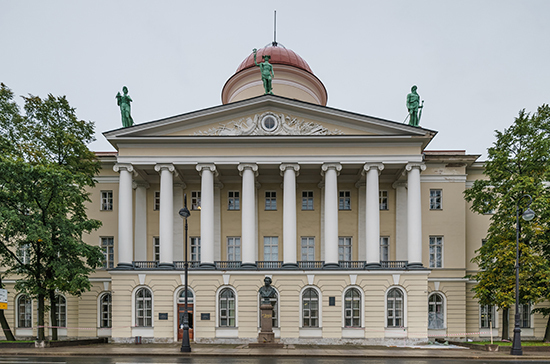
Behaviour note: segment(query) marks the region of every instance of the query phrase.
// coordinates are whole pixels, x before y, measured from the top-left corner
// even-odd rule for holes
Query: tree
[[[5,152],[0,155],[0,259],[4,266],[8,267],[7,272],[19,275],[15,288],[38,300],[39,340],[44,340],[44,315],[47,309],[45,301],[49,297],[53,327],[57,326],[56,293],[66,293],[78,296],[91,287],[87,276],[102,264],[103,254],[99,247],[86,244],[81,236],[100,227],[100,221],[87,218],[85,205],[90,199],[86,188],[94,186],[94,177],[100,168],[93,153],[86,146],[93,140],[93,123],[77,119],[75,111],[64,97],[55,97],[51,95],[44,99],[34,96],[25,97],[25,115],[21,114],[13,98],[13,93],[5,85],[0,84],[0,146]],[[57,339],[57,329],[53,329],[53,340]]]
[[[503,310],[503,339],[507,339],[508,331],[507,318],[508,310],[515,302],[516,216],[516,205],[523,211],[528,201],[523,195],[528,194],[534,199],[531,207],[537,214],[533,221],[521,224],[520,249],[520,304],[535,304],[549,298],[550,266],[550,192],[545,182],[550,181],[550,106],[542,105],[533,116],[522,110],[511,126],[502,132],[496,131],[496,140],[492,147],[488,149],[488,159],[485,165],[485,175],[488,179],[476,180],[471,188],[465,191],[465,199],[471,203],[471,210],[481,214],[493,212],[485,244],[477,251],[477,255],[472,261],[478,264],[480,271],[467,277],[479,282],[472,290],[481,305],[495,305]]]

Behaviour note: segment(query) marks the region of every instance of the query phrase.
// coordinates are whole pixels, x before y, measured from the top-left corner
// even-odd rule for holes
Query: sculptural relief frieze
[[[271,112],[267,112],[262,114],[257,114],[252,117],[243,118],[236,121],[231,121],[209,129],[195,132],[194,135],[215,136],[215,135],[224,136],[255,135],[343,135],[344,133],[337,129],[331,130],[319,124],[303,120],[283,114],[276,114]]]

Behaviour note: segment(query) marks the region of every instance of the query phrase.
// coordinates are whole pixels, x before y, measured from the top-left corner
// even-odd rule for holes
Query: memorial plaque
[[[168,320],[168,313],[159,313],[159,320]]]
[[[201,313],[201,320],[210,320],[210,313]]]
[[[335,306],[335,297],[329,297],[329,306]]]

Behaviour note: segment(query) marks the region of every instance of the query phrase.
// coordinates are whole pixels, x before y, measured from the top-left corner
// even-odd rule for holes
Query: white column
[[[366,268],[375,268],[380,267],[380,221],[379,198],[379,176],[384,167],[383,163],[368,163],[364,165],[364,173],[366,173]]]
[[[134,171],[132,164],[120,164],[116,163],[112,169],[120,174],[119,181],[118,223],[118,240],[117,244],[118,256],[118,260],[117,269],[131,269],[133,266],[133,230],[132,221],[133,217],[132,206],[133,195],[132,186],[132,175]]]
[[[217,175],[216,166],[213,164],[197,164],[196,169],[201,176],[201,221],[200,225],[201,239],[201,261],[200,266],[203,268],[211,268],[215,267],[214,262],[214,197],[214,176]]]
[[[220,182],[214,183],[214,235],[213,256],[214,261],[221,261],[221,191],[225,186]]]
[[[325,178],[325,217],[324,224],[325,262],[324,267],[329,268],[338,268],[338,192],[337,177],[342,167],[339,163],[322,164],[322,172],[324,172]]]
[[[135,207],[134,242],[134,257],[136,261],[147,261],[147,201],[146,194],[150,184],[145,181],[133,182],[133,186],[135,190]]]
[[[358,256],[358,261],[366,261],[367,257],[366,250],[366,181],[360,180],[354,185],[358,190],[357,218],[358,228],[357,234]]]
[[[424,164],[416,163],[411,163],[406,166],[406,170],[408,171],[408,191],[407,200],[408,204],[407,208],[408,212],[408,224],[407,228],[408,232],[408,267],[413,268],[422,268],[422,228],[421,205],[421,196],[420,173],[426,168]]]
[[[391,186],[395,189],[396,199],[396,220],[395,222],[396,226],[395,247],[396,253],[395,251],[396,260],[401,261],[407,261],[407,227],[408,223],[407,218],[407,182],[396,182]]]
[[[172,215],[174,227],[173,232],[173,261],[184,261],[184,219],[179,215],[179,211],[184,205],[184,194],[183,192],[186,187],[186,184],[182,182],[178,182],[173,184],[173,210]]]
[[[242,268],[256,268],[256,263],[255,249],[257,239],[255,234],[256,230],[255,203],[255,178],[258,174],[258,166],[255,164],[239,164],[238,169],[242,178],[242,196],[241,207],[242,221],[241,240]]]
[[[296,178],[299,174],[300,165],[296,164],[281,164],[280,167],[281,174],[284,178],[283,187],[283,261],[283,267],[290,268],[297,267],[297,231],[296,208]]]
[[[160,256],[159,268],[173,269],[174,265],[173,248],[173,228],[174,224],[173,217],[173,174],[177,173],[174,166],[171,164],[156,164],[155,169],[160,175],[160,198],[159,221]]]

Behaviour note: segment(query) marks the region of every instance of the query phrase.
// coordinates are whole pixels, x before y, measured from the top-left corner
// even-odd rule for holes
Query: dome
[[[296,67],[313,74],[311,69],[305,60],[292,50],[286,48],[280,44],[275,43],[275,45],[269,45],[257,51],[257,63],[263,62],[262,55],[270,55],[271,57],[269,61],[272,64],[282,64]],[[248,68],[254,67],[254,55],[252,52],[239,66],[236,71],[236,73]]]
[[[296,53],[279,43],[274,42],[258,50],[256,60],[257,64],[263,62],[262,56],[270,55],[269,63],[273,65],[274,76],[272,82],[272,90],[274,95],[316,104],[326,106],[328,96],[325,86],[315,75],[306,61]],[[222,103],[225,104],[264,95],[265,91],[262,82],[260,71],[254,62],[254,54],[252,51],[241,63],[235,72],[227,81],[222,90]]]

